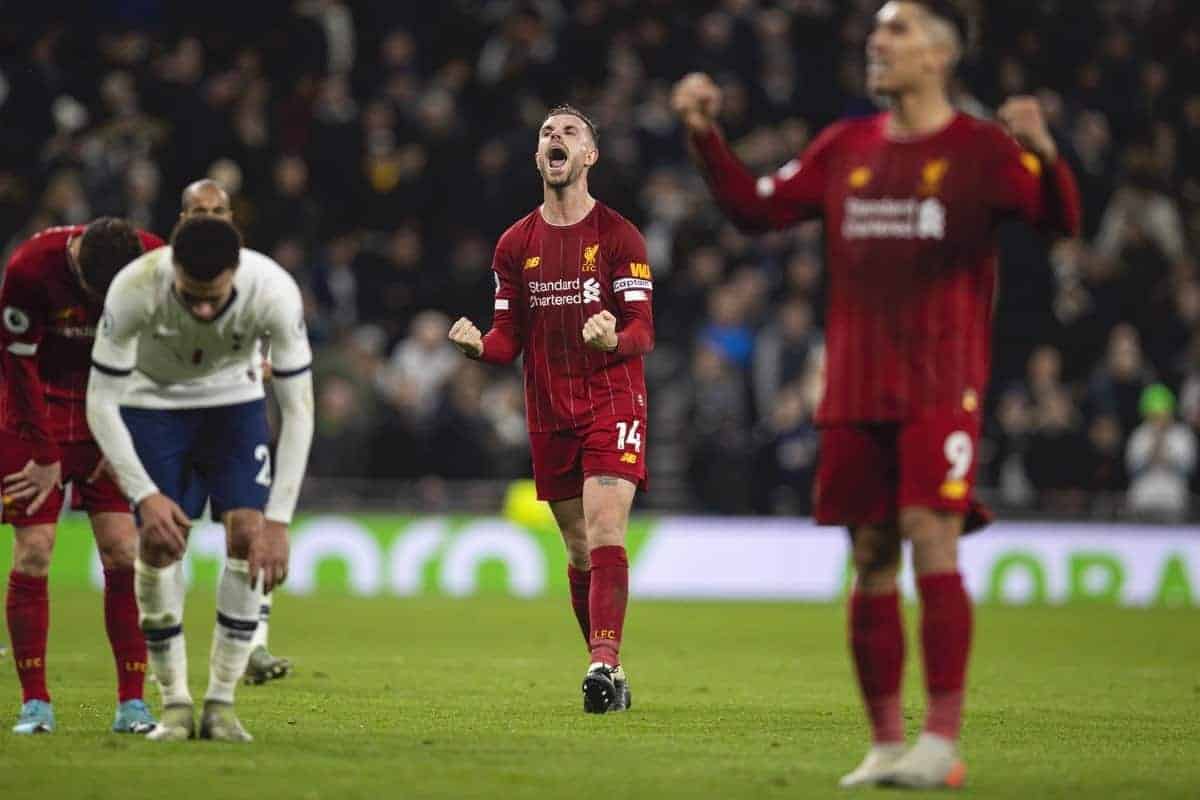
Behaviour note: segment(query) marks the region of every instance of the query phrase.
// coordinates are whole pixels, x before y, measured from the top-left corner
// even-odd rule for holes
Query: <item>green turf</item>
[[[833,787],[863,753],[864,727],[850,679],[841,610],[830,606],[643,603],[633,606],[624,654],[636,697],[632,713],[599,717],[582,714],[577,687],[587,661],[566,601],[279,599],[272,634],[274,649],[296,658],[297,673],[281,683],[239,689],[242,719],[257,740],[249,747],[195,742],[165,746],[105,733],[112,711],[111,681],[98,594],[61,590],[55,592],[50,660],[59,733],[27,740],[0,732],[0,798],[390,798],[796,798],[847,796]],[[965,744],[971,797],[1196,797],[1200,787],[1200,620],[1194,611],[1120,611],[1094,608],[980,610]],[[213,598],[194,593],[188,615],[194,693],[203,693]],[[909,725],[919,725],[920,681],[908,680]],[[11,715],[18,703],[10,656],[1,666]]]

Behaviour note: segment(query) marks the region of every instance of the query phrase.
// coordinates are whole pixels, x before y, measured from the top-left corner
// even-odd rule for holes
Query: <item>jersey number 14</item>
[[[618,438],[617,448],[622,451],[626,449],[627,444],[632,445],[635,452],[640,452],[642,441],[639,429],[640,421],[636,420],[631,423],[621,422],[616,423]]]

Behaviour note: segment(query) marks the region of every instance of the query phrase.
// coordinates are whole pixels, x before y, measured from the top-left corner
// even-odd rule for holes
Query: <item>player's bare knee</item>
[[[21,574],[34,577],[43,577],[48,574],[51,561],[53,540],[42,537],[30,537],[23,541],[19,540],[14,549],[13,570]]]
[[[13,559],[13,568],[16,572],[33,577],[42,577],[48,574],[55,539],[53,526],[41,525],[17,530],[14,538]]]
[[[574,567],[579,570],[586,571],[590,569],[590,550],[586,528],[582,523],[568,534],[565,530],[563,536],[569,562]]]
[[[602,509],[591,515],[587,521],[587,540],[589,549],[606,546],[623,546],[625,541],[626,517],[619,509]]]
[[[136,539],[123,537],[96,542],[101,563],[105,570],[122,570],[132,568],[137,552]]]
[[[151,544],[145,540],[141,540],[137,547],[137,557],[144,563],[157,568],[163,568],[171,565],[178,559],[165,548]]]
[[[855,584],[857,590],[866,594],[883,594],[898,591],[899,564],[873,566],[863,569],[857,569],[855,577]]]
[[[893,577],[898,572],[900,560],[900,539],[895,530],[889,528],[861,527],[851,531],[852,555],[856,572],[860,576],[878,574],[885,577],[889,572]]]

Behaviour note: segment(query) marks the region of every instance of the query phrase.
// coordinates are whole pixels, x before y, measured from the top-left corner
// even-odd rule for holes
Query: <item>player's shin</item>
[[[155,567],[144,562],[139,558],[135,563],[135,587],[140,616],[140,625],[145,638],[149,664],[160,686],[164,706],[192,705],[192,700],[187,683],[187,663],[186,646],[182,624],[186,586],[181,562],[176,562],[164,567]]]
[[[590,628],[589,645],[592,662],[615,666],[621,664],[619,654],[628,598],[628,561],[624,546],[609,545],[595,548],[591,552],[591,574],[589,598],[589,616]]]
[[[14,570],[10,573],[6,603],[6,616],[15,665],[22,688],[23,701],[40,700],[48,702],[50,698],[46,684],[46,650],[49,622],[49,607],[46,576],[31,576]]]
[[[568,578],[572,608],[583,636],[585,644],[590,650],[590,616],[589,612],[591,577],[591,571],[579,569],[569,563],[568,568]]]
[[[107,633],[116,664],[119,702],[142,698],[147,665],[147,650],[144,636],[139,626],[139,617],[135,591],[135,569],[127,568],[105,570],[105,620]]]
[[[849,611],[850,643],[862,697],[872,729],[873,743],[878,746],[904,743],[904,732],[900,691],[901,687],[905,645],[898,592],[894,591],[881,594],[870,594],[856,589],[850,598]]]
[[[959,571],[920,575],[917,581],[922,607],[921,631],[928,697],[928,708],[924,732],[952,741],[957,739],[961,725],[965,680],[972,630],[972,608]]]
[[[210,659],[210,678],[205,701],[233,704],[235,687],[246,669],[263,599],[260,582],[258,588],[252,587],[248,563],[241,559],[227,558],[217,591],[217,618]]]

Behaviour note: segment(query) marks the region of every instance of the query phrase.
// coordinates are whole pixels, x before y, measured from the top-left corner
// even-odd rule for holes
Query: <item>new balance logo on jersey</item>
[[[895,198],[863,199],[851,197],[846,199],[842,233],[847,240],[878,239],[926,239],[943,240],[946,235],[946,208],[936,197],[920,200],[913,198]]]
[[[21,335],[29,331],[31,324],[29,316],[23,311],[12,306],[8,306],[3,309],[2,316],[5,329],[10,333],[14,335]]]

